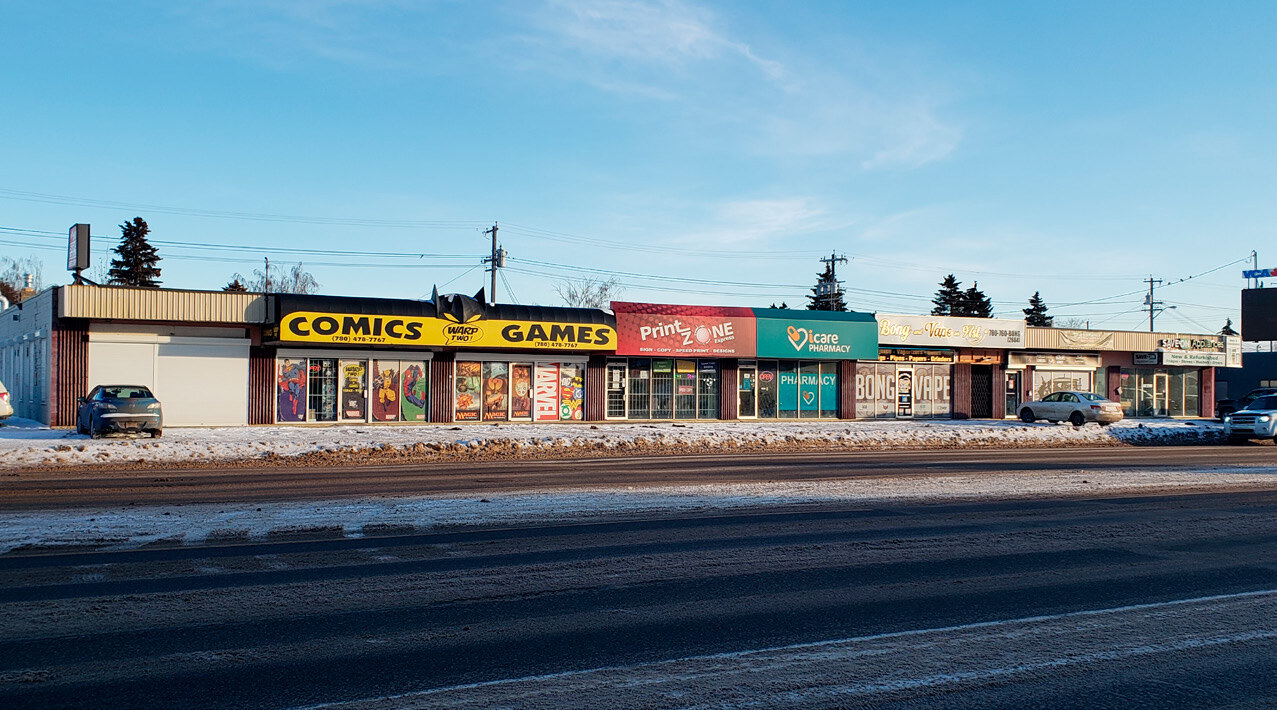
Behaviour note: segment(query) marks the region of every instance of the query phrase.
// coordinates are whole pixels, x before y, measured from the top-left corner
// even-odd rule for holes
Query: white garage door
[[[249,339],[165,336],[134,333],[90,333],[88,375],[90,388],[99,384],[141,384],[150,386],[162,404],[165,426],[242,425],[247,424]]]

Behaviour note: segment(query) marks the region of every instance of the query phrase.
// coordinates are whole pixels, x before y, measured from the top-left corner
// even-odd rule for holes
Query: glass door
[[[1005,374],[1005,405],[1004,416],[1013,418],[1016,417],[1020,402],[1020,395],[1022,371],[1007,371]]]
[[[1153,393],[1155,416],[1169,416],[1170,412],[1169,403],[1169,375],[1165,373],[1156,373],[1154,376]]]
[[[738,371],[738,417],[744,419],[752,419],[757,418],[757,396],[756,392],[757,374],[757,365],[751,365],[747,366],[741,365]]]
[[[339,363],[342,379],[341,410],[341,421],[367,421],[367,361],[361,360],[344,360]]]

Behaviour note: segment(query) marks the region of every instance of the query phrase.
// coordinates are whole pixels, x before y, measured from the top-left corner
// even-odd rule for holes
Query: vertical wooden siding
[[[1216,367],[1207,367],[1200,370],[1199,379],[1199,403],[1200,411],[1199,416],[1206,418],[1215,418],[1215,379]]]
[[[838,418],[843,419],[856,419],[856,400],[855,387],[857,363],[853,361],[844,360],[839,362],[838,401]]]
[[[586,370],[585,387],[584,416],[586,421],[603,421],[606,417],[606,355],[590,355]]]
[[[972,385],[971,364],[957,363],[953,365],[952,386],[952,410],[954,419],[969,419],[971,415],[972,397]]]
[[[450,352],[440,352],[435,354],[429,365],[430,409],[430,421],[437,423],[448,423],[453,421],[453,406],[452,389],[453,369],[455,354]]]
[[[732,358],[720,360],[720,420],[737,420],[739,416],[739,401],[738,390],[739,374],[738,359]]]
[[[249,349],[248,416],[247,420],[249,425],[262,425],[274,423],[274,410],[276,386],[275,376],[276,360],[276,350],[272,348],[256,346]]]
[[[50,385],[51,400],[49,406],[50,426],[75,426],[79,397],[87,395],[88,339],[88,322],[80,320],[65,320],[57,319],[53,328],[50,357],[53,364]]]

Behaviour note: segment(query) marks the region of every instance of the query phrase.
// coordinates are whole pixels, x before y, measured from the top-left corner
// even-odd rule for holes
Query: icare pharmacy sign
[[[802,359],[873,360],[877,358],[877,339],[875,322],[870,314],[838,314],[846,318],[830,319],[807,319],[773,316],[778,311],[758,309],[757,314],[757,342],[758,358]]]

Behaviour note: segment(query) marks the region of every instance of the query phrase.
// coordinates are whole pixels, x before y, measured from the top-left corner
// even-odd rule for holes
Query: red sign
[[[736,357],[754,357],[756,352],[756,322],[751,309],[734,307],[676,306],[675,305],[613,302],[612,307],[617,319],[617,354],[622,355]]]

